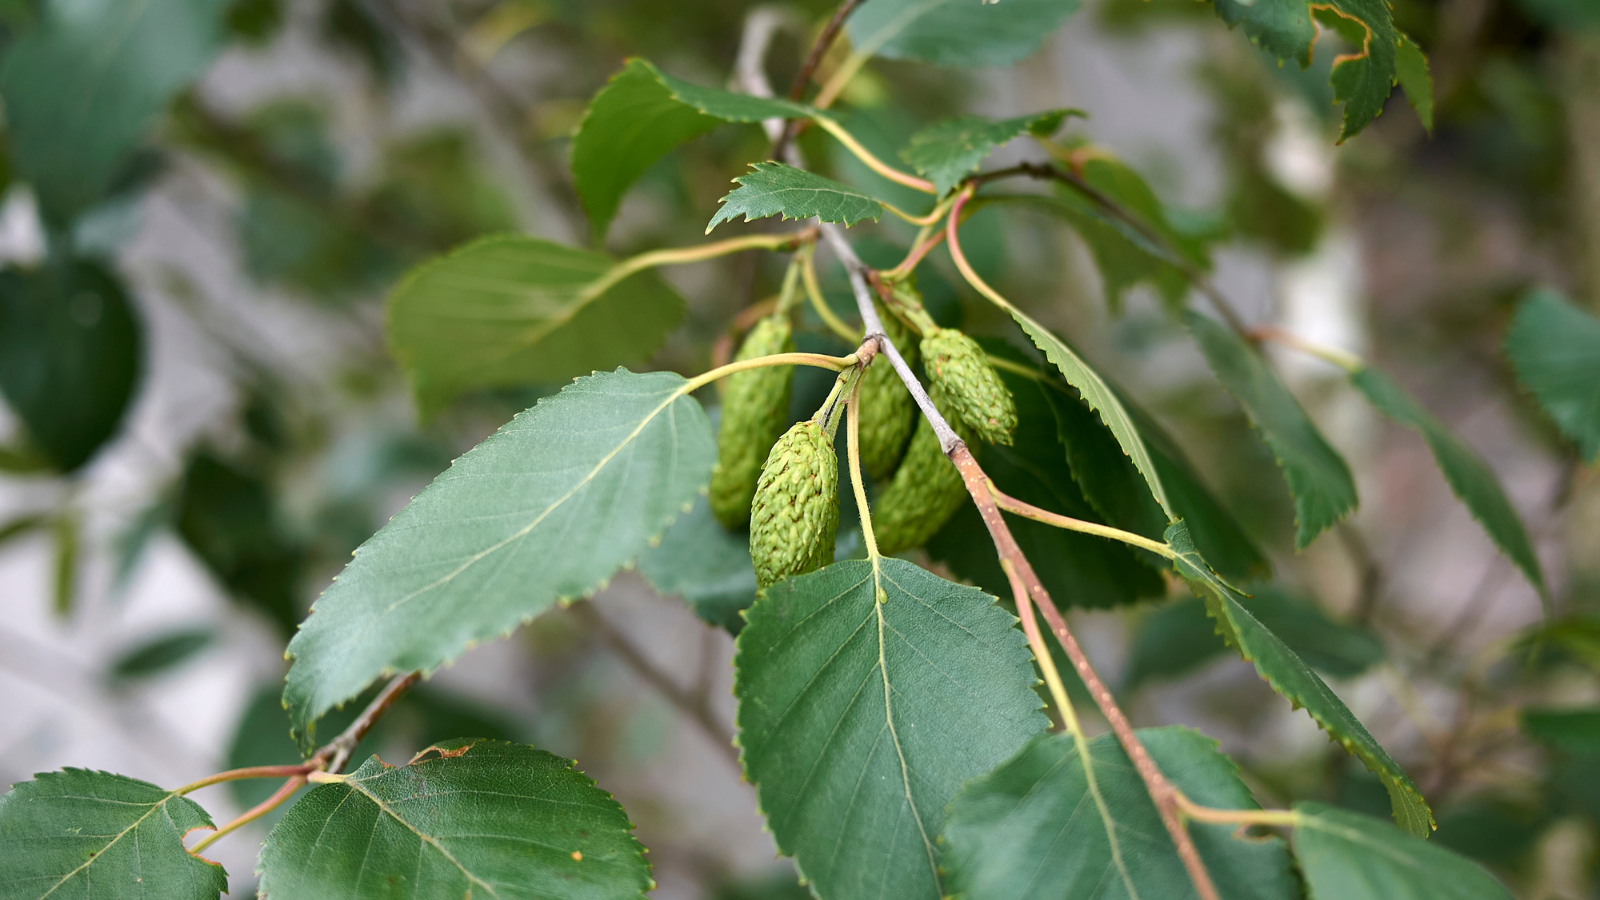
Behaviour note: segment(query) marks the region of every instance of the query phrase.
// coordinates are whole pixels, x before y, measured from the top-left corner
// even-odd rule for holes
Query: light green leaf
[[[1033,53],[1056,28],[1078,8],[1077,0],[1007,0],[1003,3],[984,4],[967,0],[868,0],[846,22],[847,31],[854,51],[894,59],[916,60],[947,66],[1006,66]]]
[[[938,900],[939,835],[945,820],[945,807],[962,782],[990,770],[1044,728],[1029,654],[1014,619],[980,591],[950,583],[905,560],[881,559],[883,602],[877,598],[871,561],[846,561],[770,587],[746,614],[748,623],[738,639],[735,665],[742,764],[782,852],[791,855],[819,897],[859,900]]]
[[[147,0],[135,4],[113,0],[52,0],[42,5],[42,22],[19,35],[7,49],[0,71],[0,95],[4,96],[7,137],[16,173],[32,184],[46,220],[63,226],[103,197],[133,150],[143,140],[171,97],[201,73],[220,47],[227,0]]]
[[[1170,521],[1176,517],[1161,480],[1142,437],[1116,394],[1097,373],[1084,362],[1068,345],[1026,314],[1014,307],[1007,306],[1006,310],[1072,386],[1078,389],[1083,402],[1098,413],[1102,422],[1109,428],[1124,452],[1143,476],[1150,492]]]
[[[497,235],[477,240],[414,268],[388,297],[387,329],[391,353],[408,375],[422,416],[431,416],[463,391],[556,382],[647,358],[684,316],[685,302],[652,271],[626,272],[610,256],[521,235]]]
[[[304,747],[314,743],[311,724],[385,674],[434,669],[474,644],[503,635],[555,605],[588,596],[646,549],[706,487],[715,457],[714,437],[702,407],[685,393],[689,383],[674,373],[635,374],[620,369],[583,378],[520,415],[454,463],[355,553],[355,557],[319,600],[287,649],[292,660],[284,700]]]
[[[1356,135],[1380,113],[1398,76],[1396,59],[1403,37],[1393,24],[1388,3],[1383,0],[1213,0],[1217,15],[1231,27],[1241,24],[1248,39],[1280,62],[1293,59],[1304,69],[1310,65],[1313,44],[1318,34],[1313,18],[1314,9],[1318,22],[1342,35],[1353,48],[1351,52],[1336,57],[1329,76],[1337,102],[1345,103],[1340,142]]]
[[[588,215],[597,243],[603,236],[626,191],[649,166],[679,144],[714,128],[722,122],[755,122],[768,118],[815,116],[816,110],[784,100],[761,98],[693,85],[664,74],[647,60],[632,58],[592,100],[573,138],[571,156],[575,188]]]
[[[1093,774],[1115,825],[1120,863],[1113,855],[1104,820],[1096,814],[1083,763],[1070,734],[1038,735],[1017,755],[963,789],[952,802],[945,835],[949,895],[960,900],[1098,900],[1133,896],[1143,900],[1187,900],[1195,895],[1183,865],[1138,774],[1113,735],[1103,734],[1089,743]],[[1282,840],[1233,838],[1234,826],[1193,823],[1187,826],[1221,896],[1237,900],[1293,900],[1300,895],[1287,848]],[[1136,731],[1162,772],[1194,802],[1224,809],[1258,809],[1231,760],[1218,752],[1216,742],[1195,731],[1171,726]]]
[[[976,116],[965,116],[941,122],[915,133],[900,154],[903,160],[934,182],[937,192],[941,196],[947,193],[963,178],[974,171],[993,150],[1024,134],[1047,136],[1055,132],[1065,117],[1072,115],[1087,115],[1078,109],[1059,109],[998,121]]]
[[[1339,679],[1358,676],[1384,658],[1384,647],[1376,635],[1366,629],[1330,619],[1317,605],[1269,585],[1252,586],[1253,594],[1236,594],[1234,599],[1313,668]],[[1205,602],[1197,598],[1185,598],[1148,612],[1138,623],[1130,641],[1124,687],[1130,690],[1151,679],[1175,678],[1193,670],[1227,649],[1209,618]]]
[[[1307,885],[1310,900],[1511,900],[1511,894],[1487,872],[1472,861],[1370,817],[1317,803],[1303,802],[1294,806],[1298,819],[1292,832],[1292,844]]]
[[[880,201],[843,184],[807,171],[776,162],[752,163],[752,171],[734,180],[741,186],[722,198],[722,204],[706,228],[707,235],[719,224],[744,214],[746,222],[779,214],[783,220],[818,217],[822,222],[841,223],[848,227],[865,219],[878,220],[884,211]]]
[[[1375,369],[1364,368],[1350,375],[1351,383],[1389,418],[1418,432],[1430,448],[1438,466],[1456,495],[1483,526],[1496,545],[1511,559],[1543,596],[1547,594],[1540,566],[1523,523],[1493,472],[1481,456],[1400,388],[1385,374]]]
[[[460,739],[433,746],[402,767],[388,766],[374,755],[346,779],[314,788],[288,812],[268,836],[260,858],[260,894],[273,900],[322,900],[331,896],[361,900],[400,897],[479,897],[506,900],[622,900],[641,897],[655,885],[624,809],[567,760],[531,747],[482,739]]]
[[[158,897],[176,900],[215,900],[228,886],[224,868],[189,854],[182,841],[194,829],[215,827],[199,804],[152,784],[116,774],[71,768],[37,775],[34,780],[18,784],[0,798],[0,900],[38,900],[45,897],[72,897],[87,900],[119,900],[126,897]]]
[[[1184,318],[1212,371],[1243,408],[1279,463],[1294,501],[1297,549],[1307,547],[1318,535],[1350,514],[1358,504],[1353,476],[1344,460],[1328,443],[1260,353],[1228,329],[1209,318],[1189,310]]]
[[[1409,37],[1402,34],[1397,48],[1396,65],[1396,81],[1404,91],[1408,101],[1416,112],[1426,131],[1431,135],[1434,127],[1434,104],[1432,79],[1426,58],[1419,47]]]
[[[696,500],[694,508],[667,531],[658,545],[645,552],[638,561],[638,572],[660,593],[682,597],[702,620],[721,627],[736,635],[744,625],[742,613],[754,600],[757,588],[756,578],[750,553],[748,531],[732,532],[722,526],[711,513],[708,500],[702,497]]]
[[[1237,591],[1216,575],[1199,554],[1184,523],[1178,521],[1167,530],[1167,542],[1175,552],[1174,568],[1197,596],[1202,597],[1223,638],[1255,666],[1259,675],[1296,707],[1302,707],[1334,739],[1363,762],[1383,782],[1389,794],[1396,822],[1415,835],[1427,836],[1434,826],[1432,813],[1417,787],[1341,701],[1298,655],[1245,608]]]
[[[1533,393],[1543,410],[1566,436],[1577,443],[1580,457],[1592,463],[1600,460],[1600,320],[1550,290],[1537,290],[1523,302],[1504,341],[1504,350],[1524,387]]]

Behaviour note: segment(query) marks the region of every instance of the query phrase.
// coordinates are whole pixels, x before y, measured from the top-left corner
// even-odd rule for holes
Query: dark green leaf
[[[374,755],[349,777],[313,788],[273,829],[261,851],[259,892],[276,900],[321,900],[325,898],[462,897],[579,900],[639,898],[654,885],[624,809],[568,761],[532,747],[482,739],[463,739],[436,744],[402,767],[388,766]]]
[[[110,667],[109,673],[113,679],[126,681],[149,677],[182,664],[210,645],[216,635],[209,629],[180,629],[146,641],[117,657]]]
[[[625,272],[608,256],[522,235],[502,235],[480,239],[413,269],[388,298],[388,328],[391,351],[409,377],[422,415],[429,416],[465,390],[556,383],[596,370],[645,359],[684,316],[683,300],[651,271]]]
[[[1476,863],[1381,821],[1366,816],[1308,801],[1294,805],[1298,820],[1293,829],[1292,843],[1312,900],[1511,900],[1511,894]]]
[[[783,220],[817,217],[824,222],[841,223],[848,227],[866,219],[876,221],[883,213],[882,204],[876,199],[838,182],[801,169],[774,162],[752,163],[752,171],[735,179],[739,187],[721,199],[722,204],[705,229],[708,234],[719,224],[744,214],[746,222],[779,214]]]
[[[553,606],[590,595],[658,538],[707,486],[715,454],[714,438],[703,409],[686,393],[690,384],[673,373],[634,374],[621,370],[584,377],[520,415],[457,461],[357,551],[354,559],[320,599],[288,648],[293,661],[284,698],[304,744],[312,741],[310,727],[314,720],[385,674],[435,668],[476,643],[503,635]]]
[[[705,498],[699,498],[692,510],[670,528],[657,546],[645,552],[638,561],[638,572],[662,594],[681,596],[702,620],[737,634],[744,625],[742,613],[754,600],[757,585],[746,532],[730,532],[716,521]]]
[[[1524,709],[1521,714],[1523,730],[1540,741],[1568,753],[1595,756],[1600,756],[1600,709]]]
[[[0,66],[0,92],[5,100],[7,137],[16,174],[32,183],[47,221],[64,225],[103,197],[130,152],[142,141],[170,98],[202,72],[220,46],[227,0],[154,0],[133,4],[105,0],[46,2],[41,22],[11,43]]]
[[[1340,700],[1298,655],[1244,607],[1238,592],[1216,575],[1200,556],[1184,524],[1180,521],[1169,528],[1166,541],[1176,553],[1175,569],[1195,594],[1203,599],[1224,638],[1255,666],[1259,675],[1295,706],[1302,707],[1335,740],[1353,754],[1382,780],[1389,794],[1396,821],[1413,834],[1427,836],[1434,825],[1431,810],[1412,781]]]
[[[945,581],[908,561],[881,559],[882,596],[875,590],[873,562],[846,561],[772,587],[748,610],[735,661],[741,759],[781,851],[793,857],[819,897],[861,900],[937,900],[941,895],[937,873],[945,806],[964,780],[983,774],[1044,728],[1028,652],[1013,619],[980,591]]]
[[[768,118],[812,115],[813,111],[798,104],[695,86],[666,75],[646,60],[634,58],[594,96],[573,138],[571,162],[575,185],[597,240],[602,238],[628,187],[659,158],[679,144],[712,129],[722,122],[754,122]]]
[[[30,444],[65,472],[84,465],[118,429],[138,381],[142,362],[142,327],[116,276],[93,261],[49,263],[31,271],[8,269],[0,273],[0,391],[26,429]]]
[[[1074,109],[1059,109],[998,121],[976,116],[966,116],[941,122],[917,132],[900,154],[903,160],[934,182],[938,195],[944,195],[966,176],[974,171],[994,149],[1024,134],[1047,136],[1055,132],[1066,116],[1086,114]]]
[[[1521,305],[1503,347],[1523,386],[1534,394],[1543,410],[1568,438],[1577,443],[1580,456],[1591,463],[1600,460],[1600,320],[1548,289],[1533,292]]]
[[[1137,897],[1143,900],[1187,900],[1195,895],[1185,869],[1136,770],[1113,735],[1103,734],[1089,743],[1094,778],[1111,822],[1109,827],[1098,811],[1076,744],[1068,733],[1036,736],[1023,750],[990,773],[968,784],[952,802],[945,835],[949,895],[960,900],[1096,900],[1108,897]],[[1234,838],[1234,826],[1193,823],[1188,828],[1221,896],[1241,900],[1293,900],[1300,895],[1287,848],[1281,839]],[[1232,761],[1218,752],[1216,742],[1193,730],[1171,727],[1136,732],[1163,773],[1193,801],[1213,808],[1258,809]],[[1107,834],[1114,831],[1119,850],[1115,857]]]
[[[868,0],[847,21],[847,31],[855,52],[873,54],[887,58],[915,60],[948,66],[1005,66],[1029,55],[1078,8],[1077,0],[1007,0],[1003,3],[983,4],[966,0]]]
[[[1493,541],[1516,565],[1544,597],[1546,592],[1540,565],[1522,521],[1493,472],[1481,456],[1400,388],[1385,374],[1375,369],[1364,368],[1351,374],[1350,380],[1378,409],[1391,419],[1416,431],[1423,437],[1451,488],[1485,529]]]
[[[1142,563],[1127,545],[1017,517],[1009,522],[1014,536],[1046,588],[1063,606],[1108,607],[1164,594],[1166,585],[1155,569]],[[1058,434],[1045,383],[1006,368],[998,372],[1017,402],[1019,421],[1011,446],[986,446],[981,449],[983,469],[1003,492],[1042,508],[1078,519],[1099,520],[1072,478]],[[955,517],[927,546],[932,557],[948,563],[954,573],[996,596],[1010,596],[1009,580],[1001,568],[977,509],[965,503]],[[1147,494],[1141,482],[1134,487]]]
[[[1396,63],[1396,81],[1404,91],[1408,101],[1414,109],[1427,132],[1432,133],[1434,124],[1433,113],[1434,101],[1432,79],[1426,58],[1419,47],[1408,37],[1402,34],[1397,48]]]
[[[1208,317],[1189,311],[1184,318],[1209,365],[1228,392],[1239,402],[1279,462],[1295,503],[1296,547],[1303,549],[1323,531],[1349,515],[1358,504],[1353,476],[1343,458],[1332,448],[1263,357],[1236,334]]]
[[[1340,141],[1355,136],[1380,113],[1398,76],[1396,58],[1404,36],[1393,26],[1389,5],[1383,0],[1259,0],[1214,0],[1216,13],[1231,27],[1241,25],[1250,41],[1281,62],[1293,59],[1304,69],[1310,65],[1313,45],[1318,33],[1312,10],[1323,24],[1349,40],[1352,51],[1336,57],[1329,76],[1336,101],[1345,104]]]
[[[128,897],[159,897],[174,900],[215,900],[227,887],[227,876],[222,867],[189,854],[183,843],[185,833],[215,825],[199,804],[152,784],[116,774],[71,768],[37,775],[33,781],[19,783],[0,798],[0,899],[29,900],[55,896],[102,900],[121,900]]]
[[[1252,586],[1253,595],[1237,594],[1234,599],[1313,668],[1337,678],[1353,678],[1384,659],[1382,642],[1371,631],[1332,620],[1317,606],[1273,586]],[[1140,620],[1131,641],[1124,685],[1130,689],[1151,678],[1171,678],[1190,671],[1222,652],[1226,648],[1207,612],[1205,603],[1197,598],[1187,598],[1154,610]]]

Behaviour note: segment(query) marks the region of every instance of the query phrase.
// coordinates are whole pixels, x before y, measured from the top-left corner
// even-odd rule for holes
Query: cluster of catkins
[[[725,379],[718,439],[719,457],[710,485],[711,510],[728,529],[750,528],[750,547],[759,589],[832,563],[838,517],[838,460],[833,447],[844,397],[834,395],[816,414],[784,431],[791,391],[791,367],[771,366],[738,372]],[[879,551],[890,555],[925,544],[946,522],[967,496],[962,478],[886,357],[862,373],[858,390],[861,466],[879,486],[870,510]],[[913,345],[907,325],[880,309],[886,335],[912,367],[921,359],[930,398],[963,441],[1009,444],[1017,421],[1015,402],[976,341],[958,330],[939,327],[928,317],[910,283],[895,284],[895,310],[921,333],[920,345]],[[744,360],[794,350],[789,316],[779,313],[760,320],[747,334],[735,359]]]

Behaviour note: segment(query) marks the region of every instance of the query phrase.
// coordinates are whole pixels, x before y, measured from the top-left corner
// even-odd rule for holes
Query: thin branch
[[[801,67],[791,82],[788,94],[790,100],[798,101],[802,99],[806,87],[849,16],[863,0],[843,0],[818,35]],[[805,125],[805,121],[796,119],[785,122],[782,130],[772,147],[770,157],[780,159],[785,157],[787,149]]]
[[[729,761],[738,766],[738,753],[733,744],[733,736],[715,716],[705,696],[683,688],[652,662],[613,625],[588,602],[580,602],[570,607],[571,611],[602,639],[613,652],[632,670],[695,723]]]
[[[355,748],[373,727],[408,690],[420,680],[421,672],[412,672],[394,678],[346,729],[337,737],[316,751],[308,762],[323,763],[321,770],[334,775],[342,772]]]
[[[282,786],[264,801],[227,823],[193,847],[189,852],[197,855],[219,839],[245,825],[260,818],[291,798],[298,789],[307,783],[307,774],[299,774],[286,780]]]
[[[1070,517],[1051,512],[1010,496],[991,485],[991,493],[995,501],[1002,510],[1058,528],[1114,540],[1152,552],[1169,559],[1174,559],[1176,554],[1168,544],[1114,527]]]

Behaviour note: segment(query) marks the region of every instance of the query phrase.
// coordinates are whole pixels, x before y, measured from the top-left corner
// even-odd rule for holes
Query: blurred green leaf
[[[33,270],[10,268],[0,271],[0,391],[26,429],[29,442],[64,472],[83,466],[116,433],[131,399],[142,368],[143,340],[141,324],[117,277],[97,263],[85,260],[47,263]]]
[[[227,874],[221,866],[188,853],[182,840],[190,830],[215,827],[211,819],[197,803],[153,784],[111,773],[71,768],[39,774],[0,796],[0,890],[6,900],[58,896],[100,900],[156,895],[173,900],[216,900],[227,888]]]
[[[1395,80],[1405,92],[1408,101],[1417,114],[1426,131],[1431,135],[1434,127],[1434,104],[1432,79],[1426,58],[1414,41],[1402,34],[1397,48]]]
[[[657,546],[646,551],[639,559],[638,571],[660,594],[681,596],[702,620],[737,635],[744,625],[742,613],[754,600],[757,588],[747,531],[731,532],[722,526],[711,513],[708,500],[701,496],[690,511],[668,529]]]
[[[13,540],[50,525],[52,521],[49,516],[42,514],[29,514],[25,513],[14,517],[0,524],[0,546]]]
[[[1063,898],[1135,897],[1145,900],[1185,900],[1194,896],[1191,882],[1141,779],[1113,734],[1103,734],[1088,743],[1093,766],[1085,765],[1070,734],[1038,735],[1016,755],[989,773],[968,783],[950,804],[950,820],[940,841],[947,846],[948,894],[968,900],[1057,900]],[[1191,823],[1187,827],[1219,893],[1233,900],[1297,900],[1300,890],[1284,840],[1237,840],[1230,825]],[[1138,736],[1164,774],[1194,802],[1221,809],[1258,809],[1232,761],[1218,751],[1216,742],[1193,730],[1172,727],[1139,729]],[[1115,830],[1116,850],[1086,776],[1090,768]]]
[[[122,653],[113,660],[108,671],[109,676],[115,681],[131,681],[151,677],[181,665],[208,647],[215,638],[215,633],[208,627],[176,630],[145,641]]]
[[[875,221],[882,216],[884,210],[880,201],[843,184],[807,171],[776,162],[752,163],[750,172],[733,179],[740,186],[721,199],[722,204],[706,227],[707,235],[719,224],[743,214],[746,222],[777,215],[783,220],[817,218],[823,222],[842,223],[847,227],[869,219]]]
[[[1348,516],[1358,504],[1353,476],[1342,456],[1329,444],[1258,350],[1245,343],[1237,334],[1209,318],[1189,310],[1183,317],[1212,371],[1249,416],[1253,425],[1274,453],[1294,500],[1297,550],[1308,546],[1321,532]]]
[[[277,900],[322,900],[328,896],[371,897],[400,893],[420,897],[482,897],[527,900],[545,896],[639,898],[654,884],[624,808],[565,760],[528,746],[476,738],[443,741],[398,768],[371,757],[346,779],[315,787],[289,811],[268,836],[260,855],[261,893]]]
[[[610,256],[520,235],[500,235],[480,239],[413,269],[389,296],[387,325],[391,352],[410,379],[421,415],[430,417],[463,391],[559,382],[619,364],[639,362],[655,350],[684,315],[684,301],[652,271],[624,272]]]
[[[1534,394],[1541,407],[1562,432],[1577,444],[1580,457],[1589,462],[1600,461],[1600,320],[1550,290],[1536,290],[1522,302],[1504,342],[1504,350],[1524,387]]]
[[[1476,797],[1453,805],[1439,816],[1439,826],[1436,839],[1442,845],[1475,860],[1498,866],[1512,866],[1527,854],[1550,821],[1551,812],[1524,803],[1490,797]]]
[[[847,21],[846,28],[854,51],[894,59],[914,60],[947,66],[1006,66],[1029,55],[1078,8],[1077,0],[1007,0],[1003,3],[983,4],[966,0],[866,0]]]
[[[1482,457],[1383,373],[1370,367],[1351,373],[1350,380],[1378,409],[1391,419],[1420,433],[1434,455],[1437,464],[1452,489],[1504,554],[1512,560],[1548,603],[1548,598],[1541,568],[1524,525],[1493,472]],[[1600,379],[1600,366],[1594,375]]]
[[[233,0],[226,13],[225,24],[229,34],[244,44],[259,46],[270,42],[281,30],[284,18],[284,0]]]
[[[1412,781],[1341,701],[1296,653],[1244,607],[1238,592],[1214,573],[1198,553],[1184,523],[1176,523],[1167,530],[1167,542],[1175,552],[1174,568],[1195,594],[1205,600],[1207,608],[1226,640],[1256,667],[1258,674],[1295,706],[1302,707],[1327,733],[1382,779],[1388,791],[1396,821],[1412,834],[1426,836],[1435,826],[1430,808]]]
[[[584,377],[520,415],[456,461],[355,552],[355,557],[318,601],[292,641],[285,699],[304,747],[313,741],[312,724],[330,709],[354,697],[383,674],[437,668],[476,643],[500,637],[555,605],[587,597],[648,548],[689,506],[707,484],[717,451],[709,422],[682,377],[668,372],[636,374],[621,370]]]
[[[901,158],[918,172],[933,181],[939,197],[945,195],[962,179],[977,169],[993,150],[1024,134],[1048,136],[1056,131],[1068,115],[1087,115],[1076,109],[1060,109],[997,121],[975,116],[966,116],[937,123],[917,132],[900,152]]]
[[[80,534],[81,526],[80,516],[74,511],[69,509],[61,511],[54,519],[53,611],[58,617],[67,618],[73,611],[76,598],[79,573]]]
[[[1554,748],[1576,754],[1600,756],[1600,708],[1590,709],[1552,709],[1535,708],[1521,710],[1522,728],[1529,735]]]
[[[1293,806],[1298,818],[1292,832],[1292,844],[1311,897],[1345,900],[1395,900],[1399,898],[1428,898],[1432,900],[1511,900],[1512,895],[1481,867],[1465,858],[1373,818],[1316,803],[1302,802]]]
[[[387,30],[375,14],[360,0],[332,0],[325,7],[321,26],[323,38],[334,46],[346,49],[365,62],[381,86],[390,87],[397,83],[402,70],[403,54],[398,42]]]
[[[146,0],[137,4],[109,0],[47,0],[40,22],[15,40],[0,67],[0,91],[6,107],[6,130],[17,175],[33,184],[45,220],[62,226],[102,198],[127,156],[142,141],[169,100],[207,67],[220,45],[227,0]]]

